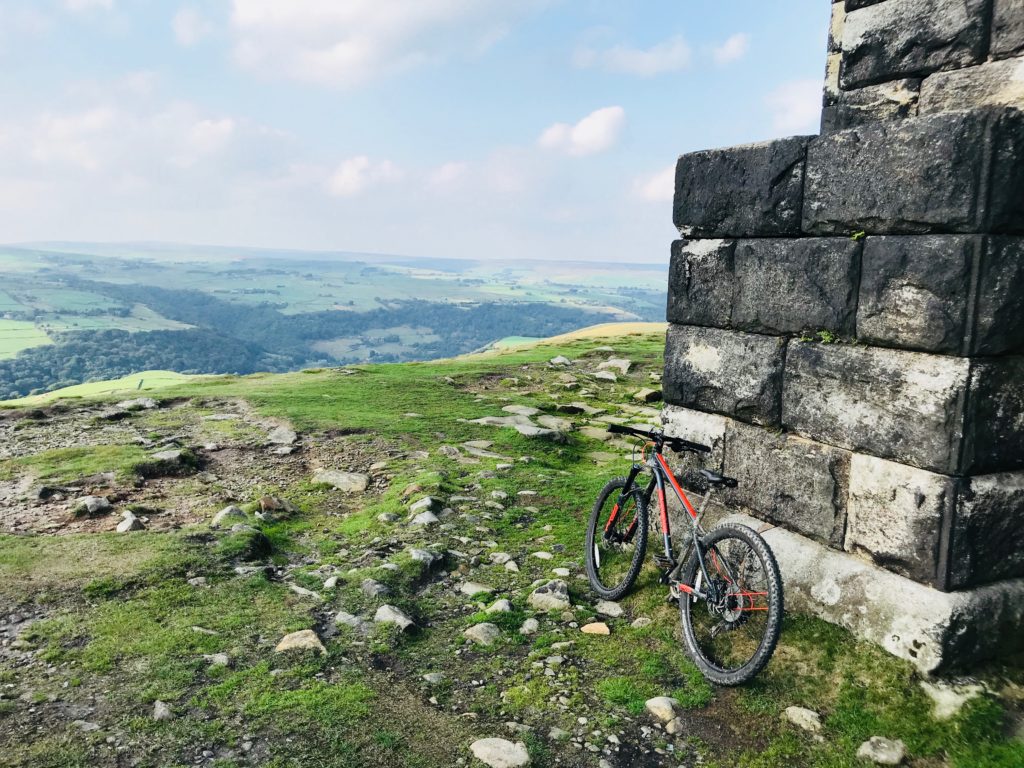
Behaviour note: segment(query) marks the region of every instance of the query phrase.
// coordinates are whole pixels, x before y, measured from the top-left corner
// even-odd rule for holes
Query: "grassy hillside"
[[[534,766],[709,766],[750,768],[858,766],[857,747],[871,735],[903,740],[916,768],[1009,768],[1024,764],[1024,743],[1014,738],[1024,700],[1024,672],[1019,664],[994,665],[980,672],[987,689],[947,720],[939,720],[912,667],[820,620],[788,615],[777,654],[761,678],[737,691],[707,685],[681,649],[678,614],[650,566],[615,618],[598,616],[582,568],[582,538],[590,504],[607,477],[627,471],[631,446],[609,440],[601,428],[611,421],[657,423],[658,412],[632,398],[641,387],[658,387],[664,334],[642,329],[627,335],[606,329],[505,351],[434,362],[317,369],[292,374],[190,379],[148,392],[161,407],[134,411],[114,405],[121,391],[84,393],[43,408],[0,410],[0,629],[0,751],[5,766],[58,766],[478,766],[468,748],[477,738],[500,737],[525,743]],[[510,428],[472,422],[511,405],[535,407],[565,438],[533,440]],[[565,613],[537,614],[526,603],[536,582],[564,577],[574,606]],[[659,694],[678,699],[681,730],[671,735],[644,710],[645,700]],[[808,707],[822,716],[821,736],[803,731],[781,717],[788,706]],[[313,479],[321,468],[360,474],[367,488],[343,490]],[[285,634],[312,629],[324,650],[274,651]],[[416,624],[406,632],[372,621],[382,602],[403,610]],[[632,360],[630,372],[613,383],[593,378],[598,365],[612,355]],[[443,500],[436,524],[412,525],[413,505],[427,495]],[[106,497],[112,512],[74,516],[75,499],[87,494]],[[462,633],[481,622],[496,625],[500,637],[490,646],[475,645]],[[211,527],[211,517],[231,503],[249,528]],[[130,508],[147,528],[119,535],[112,530]],[[580,627],[596,619],[608,623],[609,636],[583,634]],[[486,612],[501,597],[511,602],[507,612]],[[535,634],[519,632],[530,617],[539,622]],[[183,450],[175,459],[156,460],[155,452]],[[154,719],[158,701],[167,706],[167,718]],[[571,365],[549,363],[562,354]]]

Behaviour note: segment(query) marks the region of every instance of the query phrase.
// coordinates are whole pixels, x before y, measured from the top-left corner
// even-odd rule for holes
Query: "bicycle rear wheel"
[[[586,532],[585,551],[585,562],[587,574],[593,590],[605,600],[618,600],[632,586],[641,570],[647,543],[648,527],[647,509],[643,493],[635,483],[627,491],[626,478],[618,477],[608,482],[601,491],[593,507]]]
[[[680,596],[682,629],[688,653],[707,678],[720,685],[733,686],[749,681],[767,664],[778,642],[784,609],[781,577],[773,553],[760,535],[746,526],[725,524],[714,529],[703,538],[705,568],[720,598],[715,602],[684,593]],[[708,591],[695,551],[683,567],[681,582],[703,592]]]

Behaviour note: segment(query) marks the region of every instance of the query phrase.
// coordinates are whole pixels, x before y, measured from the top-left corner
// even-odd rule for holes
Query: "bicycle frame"
[[[695,597],[716,602],[720,599],[715,586],[706,569],[704,548],[699,540],[704,533],[700,523],[714,490],[709,488],[699,511],[695,510],[660,451],[652,442],[644,447],[654,446],[651,457],[642,464],[634,463],[626,479],[625,492],[620,495],[605,527],[606,532],[612,528],[622,505],[638,475],[646,469],[651,469],[652,478],[643,495],[648,503],[653,492],[657,489],[659,508],[659,516],[667,569],[662,576],[662,580]],[[689,516],[692,527],[692,541],[678,560],[674,557],[671,529],[666,498],[666,484],[670,487]],[[704,583],[708,585],[709,593],[701,591],[700,587],[672,581],[672,575],[682,566],[691,547],[696,553]],[[634,518],[625,534],[626,539],[632,539],[638,521]]]

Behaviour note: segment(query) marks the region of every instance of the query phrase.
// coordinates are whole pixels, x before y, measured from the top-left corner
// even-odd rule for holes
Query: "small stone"
[[[492,594],[494,589],[486,585],[475,582],[465,582],[460,585],[459,591],[468,596],[476,595],[481,593]]]
[[[367,578],[362,581],[361,586],[361,590],[366,596],[375,598],[389,595],[391,591],[389,587],[371,578]]]
[[[145,530],[145,526],[141,520],[128,510],[122,513],[122,519],[115,528],[118,533],[126,533],[136,531]]]
[[[439,518],[431,511],[425,511],[416,515],[411,522],[412,525],[418,525],[429,526],[440,522]]]
[[[856,754],[857,758],[869,760],[878,765],[892,766],[901,764],[906,756],[906,749],[903,740],[892,740],[885,738],[874,736],[861,744]]]
[[[666,732],[672,735],[676,735],[683,732],[683,722],[681,718],[675,717],[666,724],[665,727]]]
[[[204,660],[208,662],[211,667],[226,667],[230,666],[230,659],[227,653],[217,653],[213,654],[204,654],[203,656]]]
[[[87,515],[92,516],[105,514],[111,511],[113,507],[106,498],[98,496],[86,496],[77,500],[73,509],[74,515]]]
[[[411,513],[416,514],[426,511],[436,512],[441,510],[444,506],[441,500],[431,496],[426,496],[413,503],[409,508]]]
[[[566,578],[570,576],[572,572],[567,568],[560,567],[552,569],[553,574],[562,578]]]
[[[604,600],[599,600],[595,607],[596,612],[602,615],[612,618],[620,618],[623,614],[623,608],[616,602]]]
[[[315,632],[310,629],[306,629],[288,634],[280,640],[274,651],[279,653],[292,650],[312,650],[320,653],[326,655],[327,652],[321,641]]]
[[[92,732],[100,729],[101,726],[92,722],[81,720],[76,720],[72,722],[72,726],[75,727],[84,732]]]
[[[581,632],[594,635],[610,635],[610,630],[607,624],[602,622],[592,622],[581,627]]]
[[[508,560],[504,565],[505,570],[510,571],[508,572],[518,573],[520,569],[516,562],[512,560]]]
[[[428,568],[443,559],[443,555],[428,550],[416,548],[411,548],[408,552],[412,560],[424,563]]]
[[[675,707],[680,703],[676,699],[665,696],[660,696],[649,699],[645,702],[645,706],[648,712],[664,723],[667,723],[675,717]]]
[[[153,720],[158,721],[167,721],[173,719],[174,717],[173,713],[168,705],[164,701],[156,700],[154,704],[152,716]]]
[[[501,636],[501,631],[496,625],[488,623],[482,623],[473,626],[463,632],[464,636],[468,638],[477,644],[485,646],[493,645]]]
[[[514,743],[500,738],[488,738],[475,741],[470,747],[473,754],[478,760],[491,768],[519,768],[530,765],[530,758],[526,746],[521,742]]]
[[[614,369],[623,375],[627,375],[632,365],[630,360],[623,358],[615,358],[613,357],[599,364],[598,370],[602,371],[610,369]]]
[[[289,584],[289,587],[292,592],[300,596],[310,598],[319,601],[323,600],[322,596],[313,591],[295,584]]]
[[[653,623],[652,619],[648,617],[639,617],[631,623],[631,627],[637,629],[641,629],[646,627]]]
[[[210,523],[211,528],[218,528],[222,526],[229,527],[235,523],[240,522],[245,522],[247,519],[245,512],[237,506],[232,505],[226,507],[215,514]]]
[[[802,707],[790,706],[785,709],[784,716],[790,722],[804,730],[818,735],[822,731],[822,726],[819,714],[813,711]]]
[[[320,469],[313,476],[313,483],[320,485],[328,485],[347,493],[360,493],[366,490],[369,484],[370,478],[365,474],[326,469]]]
[[[339,582],[339,577],[336,575],[328,577],[324,582],[322,587],[326,590],[332,590],[336,588]]]
[[[116,404],[117,408],[133,412],[141,410],[150,410],[158,408],[158,402],[151,398],[138,398],[122,401]]]
[[[568,586],[563,580],[552,580],[532,591],[527,603],[536,610],[545,612],[562,611],[571,607],[568,591]]]
[[[559,355],[553,358],[549,362],[553,365],[562,366],[566,366],[571,365],[571,360],[570,360],[564,356]]]
[[[267,442],[273,445],[293,445],[297,440],[297,435],[295,431],[288,427],[283,425],[275,428],[268,434]]]
[[[532,556],[542,560],[550,560],[554,557],[550,552],[542,551],[532,552]]]
[[[616,382],[617,378],[616,374],[611,371],[599,371],[594,374],[594,378],[600,380],[612,382]]]
[[[489,560],[494,564],[503,565],[511,560],[511,555],[504,552],[493,552],[488,555]]]
[[[569,738],[571,734],[568,732],[556,726],[552,726],[548,733],[548,738],[555,741],[561,741]]]
[[[390,605],[385,604],[379,607],[375,613],[374,620],[377,623],[388,623],[395,624],[404,631],[415,625],[410,617],[398,608]]]
[[[440,685],[446,678],[445,674],[440,672],[435,672],[431,673],[423,674],[423,678],[429,685]]]
[[[659,390],[648,388],[642,388],[633,394],[633,399],[646,403],[656,402],[661,400],[662,396],[662,392]]]
[[[486,609],[486,613],[490,614],[497,613],[508,613],[512,611],[512,606],[509,600],[505,599],[499,599]]]
[[[397,514],[384,512],[378,515],[377,518],[378,522],[385,523],[392,523],[397,522],[400,518]]]
[[[539,622],[534,618],[529,618],[524,621],[519,630],[519,633],[527,636],[535,634],[539,631]]]
[[[336,615],[334,619],[336,625],[345,626],[364,635],[369,633],[370,629],[369,625],[362,618],[344,611],[339,611]]]

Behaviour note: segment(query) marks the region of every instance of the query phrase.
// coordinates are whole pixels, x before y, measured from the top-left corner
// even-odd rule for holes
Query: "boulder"
[[[347,493],[361,493],[367,489],[370,478],[365,474],[326,469],[316,470],[313,476],[313,483],[320,485],[328,485]]]
[[[475,758],[491,768],[519,768],[530,765],[530,758],[525,744],[518,742],[514,743],[501,738],[486,738],[474,741],[470,748]]]
[[[122,519],[115,528],[118,533],[126,533],[136,531],[145,530],[146,526],[135,514],[130,511],[124,511],[122,514]]]
[[[320,639],[314,631],[310,629],[306,629],[288,634],[281,639],[275,648],[275,652],[281,653],[294,650],[310,650],[324,655],[328,654]]]
[[[556,579],[550,581],[534,590],[528,598],[528,604],[536,610],[544,612],[562,611],[570,608],[571,604],[568,591],[568,586],[565,581]]]
[[[844,89],[903,77],[924,75],[943,69],[954,69],[982,61],[986,53],[987,37],[986,11],[989,0],[889,0],[885,2],[847,11],[843,25],[841,46],[843,57],[841,84]]]
[[[808,145],[802,228],[806,233],[848,235],[859,230],[872,234],[923,234],[935,232],[1014,232],[1024,227],[1024,116],[1018,110],[990,109],[950,112],[892,122],[884,122],[821,135]],[[994,173],[990,184],[981,170],[991,165]]]
[[[673,222],[684,237],[799,236],[803,190],[804,162],[808,137],[793,137],[779,140],[722,149],[706,150],[682,155],[677,162]]]
[[[741,420],[764,425],[779,424],[783,361],[786,340],[781,338],[715,329],[673,325],[668,328],[663,392],[667,403],[694,409],[725,414]]]

